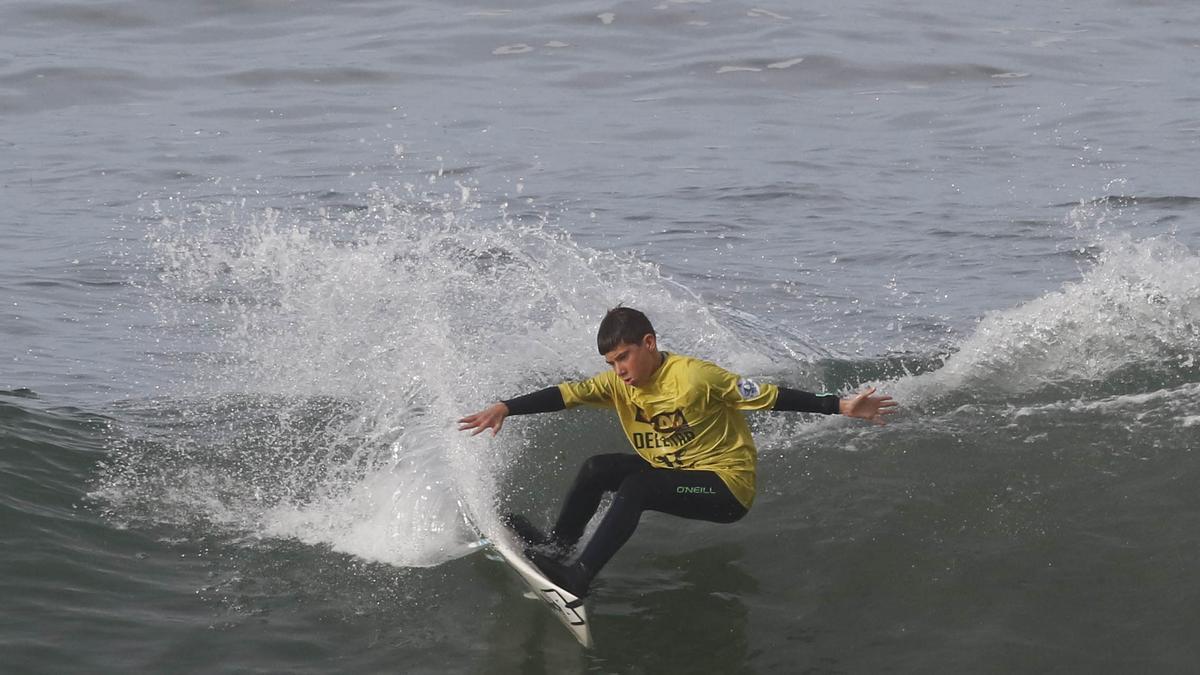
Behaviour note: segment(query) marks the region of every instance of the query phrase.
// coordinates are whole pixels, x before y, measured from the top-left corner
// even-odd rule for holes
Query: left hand
[[[839,401],[839,411],[845,416],[865,419],[881,426],[887,423],[884,416],[897,412],[897,403],[888,395],[875,396],[876,388],[871,387],[850,398],[844,398]]]

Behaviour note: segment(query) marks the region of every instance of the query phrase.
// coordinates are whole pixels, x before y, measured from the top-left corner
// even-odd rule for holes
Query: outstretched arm
[[[460,431],[470,430],[474,436],[490,428],[494,437],[501,429],[505,418],[509,415],[518,415],[557,411],[565,409],[565,402],[558,387],[551,387],[529,394],[495,403],[479,412],[462,418],[458,421]]]
[[[886,423],[884,416],[895,413],[897,404],[890,395],[876,396],[876,389],[872,387],[849,398],[840,398],[835,395],[819,395],[779,386],[780,390],[773,410],[806,412],[826,414],[839,414],[868,420],[881,425]]]

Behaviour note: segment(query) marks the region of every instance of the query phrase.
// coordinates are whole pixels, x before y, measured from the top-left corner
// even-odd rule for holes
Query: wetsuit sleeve
[[[829,414],[836,414],[840,412],[838,395],[820,395],[779,386],[779,393],[773,409],[779,411],[790,411]]]
[[[610,372],[604,372],[584,381],[563,383],[557,386],[566,407],[572,407],[583,404],[607,407],[613,407],[613,383],[616,376]]]
[[[507,407],[510,415],[520,415],[559,411],[565,409],[566,405],[558,387],[549,387],[539,391],[502,401]]]

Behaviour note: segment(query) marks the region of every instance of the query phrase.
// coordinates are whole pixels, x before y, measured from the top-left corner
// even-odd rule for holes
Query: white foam
[[[1189,383],[1183,385],[1130,394],[1121,394],[1091,399],[1072,399],[1019,407],[1014,412],[1014,417],[1019,418],[1029,415],[1062,412],[1075,414],[1100,413],[1105,415],[1130,414],[1136,416],[1163,409],[1168,412],[1193,410],[1200,402],[1200,383]],[[1189,426],[1186,416],[1180,418],[1182,426]]]
[[[892,383],[892,392],[913,402],[969,391],[1006,394],[1034,391],[1049,384],[1068,384],[1074,381],[1099,381],[1125,367],[1140,365],[1189,367],[1189,358],[1200,350],[1200,257],[1173,239],[1164,237],[1135,241],[1123,236],[1107,240],[1095,265],[1084,272],[1081,279],[1017,307],[984,315],[973,333],[962,341],[938,370]]]

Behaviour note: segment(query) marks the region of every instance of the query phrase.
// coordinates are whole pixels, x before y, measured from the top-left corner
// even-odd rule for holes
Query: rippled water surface
[[[1195,183],[1200,92],[1200,9],[1181,0],[1056,3],[744,3],[691,1],[516,3],[116,2],[8,2],[0,6],[0,514],[1,654],[11,672],[1191,672],[1200,655],[1195,644],[1200,464],[1200,196]],[[600,370],[592,336],[605,309],[621,302],[647,310],[667,347],[798,388],[847,392],[870,382],[899,398],[905,412],[886,428],[776,414],[755,415],[760,493],[749,517],[725,527],[652,515],[600,577],[589,601],[597,647],[584,652],[500,565],[473,551],[459,512],[518,509],[547,522],[584,457],[625,447],[614,420],[593,410],[510,420],[498,438],[459,436],[452,421],[486,402]]]

